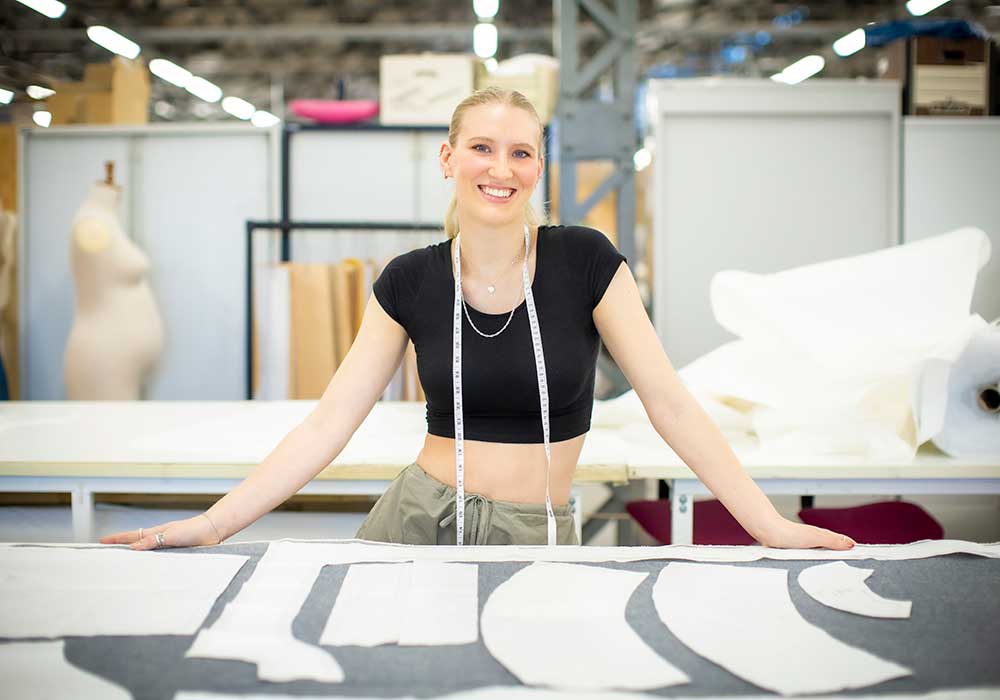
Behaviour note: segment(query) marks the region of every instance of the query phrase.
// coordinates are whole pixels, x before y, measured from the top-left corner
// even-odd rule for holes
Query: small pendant
[[[495,289],[496,289],[494,285],[489,285],[487,288],[489,293],[492,295],[495,291]]]

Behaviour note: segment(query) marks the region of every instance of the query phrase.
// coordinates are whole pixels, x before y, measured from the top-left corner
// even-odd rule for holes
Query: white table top
[[[237,401],[47,402],[0,402],[0,476],[132,476],[206,478],[239,478],[261,462],[289,431],[308,415],[316,401]],[[874,463],[860,456],[768,455],[750,437],[732,437],[729,444],[753,478],[883,479],[888,478],[1000,478],[1000,458],[956,459],[925,445],[911,463]],[[631,478],[697,478],[643,417],[615,427],[602,417],[602,402],[596,402],[593,428],[587,437],[576,474],[576,481],[626,481]],[[317,479],[389,479],[417,457],[426,431],[423,402],[379,402],[340,454]]]
[[[240,478],[265,459],[289,431],[304,419],[315,405],[316,401],[197,401],[75,402],[0,402],[0,476],[131,476],[205,478]],[[419,402],[378,402],[338,457],[317,479],[390,479],[417,457],[426,435],[425,406]],[[624,445],[611,434],[600,440],[587,440],[576,473],[576,481],[627,481]]]

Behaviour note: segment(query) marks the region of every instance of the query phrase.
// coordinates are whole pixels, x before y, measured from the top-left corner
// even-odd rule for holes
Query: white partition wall
[[[653,261],[655,326],[675,366],[681,367],[734,337],[715,322],[709,303],[709,284],[714,274],[729,268],[764,273],[874,250],[899,243],[899,84],[890,81],[862,82],[815,79],[792,87],[766,80],[703,80],[651,81],[649,110],[655,149]]]
[[[275,215],[276,181],[272,142],[278,132],[239,124],[206,126],[80,127],[22,131],[22,213],[21,356],[26,400],[63,400],[63,353],[75,313],[73,283],[69,267],[69,237],[72,218],[93,183],[103,179],[104,161],[115,161],[115,182],[123,188],[122,223],[126,232],[150,259],[149,281],[164,321],[165,344],[158,368],[148,384],[145,398],[218,400],[243,398],[245,377],[245,223],[248,218],[264,219]]]
[[[906,117],[903,122],[904,144],[904,203],[903,226],[905,242],[914,241],[966,226],[975,226],[986,232],[992,243],[992,259],[979,274],[971,310],[989,320],[1000,317],[1000,117],[984,118],[950,118]]]

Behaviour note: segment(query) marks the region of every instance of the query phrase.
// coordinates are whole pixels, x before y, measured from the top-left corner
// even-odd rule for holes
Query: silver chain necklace
[[[472,320],[468,310],[468,307],[460,288],[459,290],[464,311],[471,327],[481,336],[485,338],[492,338],[497,336],[503,332],[509,325],[515,312],[520,306],[520,299],[513,307],[508,316],[507,320],[501,329],[496,332],[491,334],[487,334],[478,329]],[[525,251],[523,269],[524,275],[527,276],[528,250],[528,239],[526,235],[525,242]],[[456,257],[460,265],[460,231],[456,236]],[[491,295],[494,290],[490,290]]]

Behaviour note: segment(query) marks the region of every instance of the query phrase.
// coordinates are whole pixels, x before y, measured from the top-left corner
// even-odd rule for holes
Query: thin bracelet
[[[217,544],[221,544],[222,539],[217,528],[207,514],[208,513],[201,513],[210,523],[217,536],[218,540]]]

